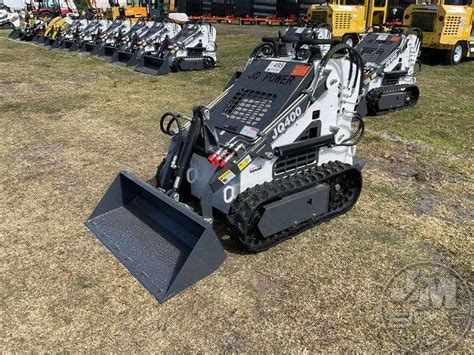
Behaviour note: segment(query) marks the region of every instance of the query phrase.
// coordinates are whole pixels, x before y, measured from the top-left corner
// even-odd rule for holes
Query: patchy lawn
[[[397,351],[380,322],[379,306],[383,288],[393,274],[407,264],[418,261],[438,261],[453,267],[472,286],[474,186],[473,163],[474,61],[455,66],[425,65],[419,79],[422,98],[412,109],[366,120],[367,133],[357,150],[366,161],[364,190],[357,206],[346,215],[308,231],[258,256],[233,253],[232,243],[226,241],[228,259],[218,271],[161,306],[86,229],[82,224],[119,170],[126,169],[147,180],[151,179],[170,141],[159,132],[158,118],[166,111],[190,113],[194,105],[208,103],[220,93],[234,71],[241,68],[261,36],[278,31],[262,27],[219,27],[218,36],[220,67],[212,71],[174,74],[156,78],[105,63],[102,59],[6,40],[7,32],[0,31],[1,206],[0,211],[1,299],[0,350],[75,351],[276,351]],[[459,351],[472,351],[472,339],[466,339],[455,348]]]

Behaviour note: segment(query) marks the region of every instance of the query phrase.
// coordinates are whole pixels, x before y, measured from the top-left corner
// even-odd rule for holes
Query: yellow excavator
[[[355,46],[359,41],[361,34],[375,27],[381,26],[387,21],[388,7],[389,0],[330,0],[326,3],[320,4],[313,4],[308,10],[307,16],[310,22],[318,24],[325,23],[330,24],[333,35],[333,38],[350,46]]]
[[[472,0],[439,0],[431,4],[419,4],[411,5],[405,10],[404,19],[404,26],[421,28],[423,35],[422,50],[432,49],[442,51],[444,54],[448,63],[454,65],[461,63],[464,57],[474,57],[474,4]]]

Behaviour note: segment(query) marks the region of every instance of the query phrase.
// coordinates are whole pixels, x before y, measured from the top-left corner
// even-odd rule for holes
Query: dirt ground
[[[7,32],[0,32],[0,102],[1,202],[0,211],[1,301],[0,350],[11,351],[211,351],[311,351],[399,351],[387,335],[380,320],[380,297],[389,278],[403,266],[418,261],[436,261],[451,266],[473,287],[473,166],[474,61],[468,61],[452,68],[430,60],[418,78],[422,97],[415,108],[366,120],[367,134],[358,147],[358,155],[367,162],[364,172],[364,190],[356,207],[344,216],[310,230],[266,252],[255,255],[237,254],[231,242],[225,241],[229,257],[217,272],[160,305],[82,225],[119,170],[130,170],[146,181],[152,178],[170,140],[159,132],[158,118],[167,110],[190,113],[194,104],[206,104],[219,94],[234,71],[241,67],[265,30],[218,27],[220,67],[212,71],[174,74],[163,77],[148,76],[89,57],[6,40]],[[454,349],[466,352],[473,349],[472,338],[466,338]]]

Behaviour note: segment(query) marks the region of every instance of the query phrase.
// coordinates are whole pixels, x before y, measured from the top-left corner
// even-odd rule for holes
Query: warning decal
[[[240,171],[242,171],[248,166],[251,161],[251,159],[250,155],[247,155],[243,160],[238,163],[238,167]]]
[[[235,174],[230,170],[228,170],[225,172],[220,176],[218,178],[223,184],[227,184],[230,181],[235,177]]]
[[[290,75],[299,76],[305,76],[309,71],[311,67],[306,65],[296,65]]]

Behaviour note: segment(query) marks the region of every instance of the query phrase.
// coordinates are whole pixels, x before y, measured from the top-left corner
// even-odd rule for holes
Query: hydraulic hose
[[[183,144],[183,130],[180,118],[177,114],[171,112],[167,112],[160,118],[160,128],[163,133],[170,136],[177,136],[177,143],[176,156],[180,157]],[[173,134],[171,130],[173,123],[176,123],[178,129],[177,133]],[[166,126],[165,126],[166,118],[171,117]]]

